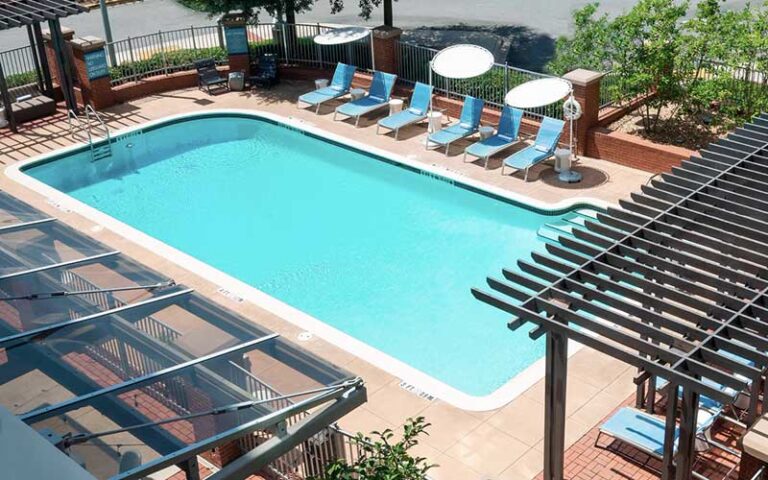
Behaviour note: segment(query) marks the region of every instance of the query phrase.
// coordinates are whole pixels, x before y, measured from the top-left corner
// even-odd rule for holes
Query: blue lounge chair
[[[480,158],[485,160],[484,165],[487,170],[489,158],[499,152],[515,144],[518,140],[519,129],[522,119],[523,113],[521,110],[507,106],[503,108],[496,134],[486,139],[480,141],[471,145],[465,149],[464,156],[465,163],[468,155]]]
[[[477,132],[479,128],[481,116],[484,105],[484,100],[466,95],[459,121],[437,132],[430,134],[426,143],[426,148],[429,148],[430,141],[431,142],[440,146],[445,145],[446,149],[445,153],[448,154],[451,143],[455,141],[471,135]]]
[[[632,446],[654,458],[662,459],[664,452],[664,435],[666,427],[664,419],[630,407],[623,407],[615,413],[599,427],[599,432],[594,444],[597,446],[601,435],[606,434],[622,442]],[[711,440],[705,433],[712,425],[716,416],[706,422],[698,422],[696,429],[697,441],[703,442],[709,447],[715,447],[732,454],[739,455],[733,449]],[[677,453],[679,437],[679,427],[675,427],[673,453]],[[692,471],[692,477],[703,480],[708,480],[704,476]],[[617,452],[622,455],[621,450]]]
[[[665,424],[665,420],[642,411],[628,407],[622,407],[599,427],[599,432],[595,444],[599,441],[600,435],[607,434],[618,440],[631,445],[651,456],[658,458],[663,458]],[[675,442],[673,450],[677,450],[679,434],[679,428],[676,428],[674,436]]]
[[[298,100],[297,104],[305,103],[316,107],[316,113],[318,112],[321,105],[325,102],[341,97],[349,92],[356,67],[354,66],[338,63],[330,85],[326,87],[301,95]]]
[[[553,156],[563,130],[565,123],[564,121],[548,117],[544,117],[536,137],[533,144],[523,149],[504,159],[501,173],[504,174],[504,167],[511,167],[517,171],[521,170],[525,170],[525,181],[527,181],[529,169],[541,162]]]
[[[431,99],[433,87],[417,81],[414,88],[409,106],[407,109],[380,120],[377,125],[377,135],[379,132],[379,128],[381,127],[395,131],[395,139],[397,139],[400,128],[419,122],[426,119]]]
[[[377,71],[374,74],[368,94],[361,98],[349,102],[336,108],[334,115],[334,120],[336,120],[337,114],[341,114],[346,116],[355,118],[355,126],[358,126],[360,116],[388,105],[391,95],[392,90],[397,79],[397,75]]]

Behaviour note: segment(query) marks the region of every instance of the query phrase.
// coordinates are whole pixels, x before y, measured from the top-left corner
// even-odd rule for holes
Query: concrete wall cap
[[[562,78],[570,81],[573,85],[582,86],[586,86],[600,81],[600,79],[606,74],[604,73],[579,68],[565,74]]]
[[[69,27],[61,26],[62,37],[66,40],[70,39],[74,36],[75,30]],[[42,30],[42,35],[44,40],[50,40],[51,38],[50,30],[46,29],[47,30]]]
[[[84,52],[88,52],[100,49],[104,47],[105,41],[98,37],[92,36],[87,36],[80,38],[75,38],[70,41],[70,43],[75,50],[79,50]]]
[[[390,39],[395,37],[399,37],[404,31],[399,28],[382,25],[372,29],[372,34],[374,38],[383,39]]]

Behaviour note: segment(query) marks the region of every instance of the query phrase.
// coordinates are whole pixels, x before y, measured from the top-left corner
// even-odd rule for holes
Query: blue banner
[[[225,26],[225,32],[227,51],[229,55],[233,55],[248,54],[248,44],[246,30],[245,26],[240,25],[240,26]]]
[[[111,76],[110,75],[105,49],[100,49],[85,53],[84,56],[87,72],[88,79],[92,81],[98,79]]]

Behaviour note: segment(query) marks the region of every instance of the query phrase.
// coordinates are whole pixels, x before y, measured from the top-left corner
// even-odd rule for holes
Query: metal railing
[[[530,71],[503,64],[495,64],[490,71],[479,77],[463,80],[449,79],[436,74],[432,75],[432,83],[436,92],[448,97],[460,99],[467,94],[484,100],[488,105],[500,108],[504,105],[504,98],[507,92],[516,86],[531,80],[552,77],[549,75]],[[396,55],[399,81],[410,83],[420,82],[429,83],[430,62],[439,50],[401,42],[397,42],[396,47]],[[562,104],[553,104],[548,106],[525,110],[528,116],[534,117],[549,116],[559,118],[562,114]]]
[[[110,62],[110,70],[113,86],[157,75],[165,75],[193,68],[194,62],[206,58],[213,58],[222,65],[228,61],[220,25],[198,27],[192,26],[186,28],[168,31],[164,31],[136,37],[131,37],[108,44],[106,48],[114,50],[115,63]]]
[[[133,325],[138,329],[167,344],[171,344],[181,336],[181,333],[171,327],[163,322],[149,315],[133,322]],[[103,310],[108,310],[118,308],[126,305],[126,303],[116,297],[110,292],[94,292],[81,295],[80,297]],[[62,284],[68,287],[73,291],[89,291],[96,290],[100,287],[70,270],[63,270],[61,273],[61,280]]]
[[[251,57],[255,58],[264,53],[271,53],[276,54],[281,62],[288,64],[296,64],[322,68],[331,67],[340,62],[356,66],[359,70],[370,71],[372,67],[372,54],[370,37],[342,45],[316,45],[313,40],[315,36],[329,31],[336,28],[320,24],[306,24],[264,23],[255,25],[248,25],[247,30]]]

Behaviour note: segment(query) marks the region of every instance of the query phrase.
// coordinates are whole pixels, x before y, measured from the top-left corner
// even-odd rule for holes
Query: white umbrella
[[[494,64],[494,58],[491,52],[484,48],[476,45],[466,44],[460,44],[445,48],[437,53],[431,62],[431,70],[444,77],[454,79],[463,79],[472,78],[483,74],[490,70]]]
[[[321,34],[315,36],[313,40],[318,45],[338,45],[351,43],[365,38],[370,36],[371,40],[370,43],[371,51],[372,69],[375,70],[375,58],[373,40],[370,29],[363,27],[343,27],[329,30]]]
[[[479,76],[491,70],[494,65],[494,58],[492,53],[486,49],[477,45],[467,44],[458,44],[446,48],[438,52],[430,62],[429,79],[430,86],[432,86],[432,71],[446,78],[455,79],[466,79]],[[432,102],[430,97],[430,113],[432,110]]]
[[[575,108],[578,104],[573,97],[573,88],[570,82],[561,78],[542,78],[527,82],[516,87],[509,91],[505,97],[505,103],[510,106],[522,109],[528,109],[547,106],[568,97],[567,103],[569,107],[566,118],[569,122],[569,149],[573,153],[573,121],[580,117],[580,112],[577,112],[578,108]]]

